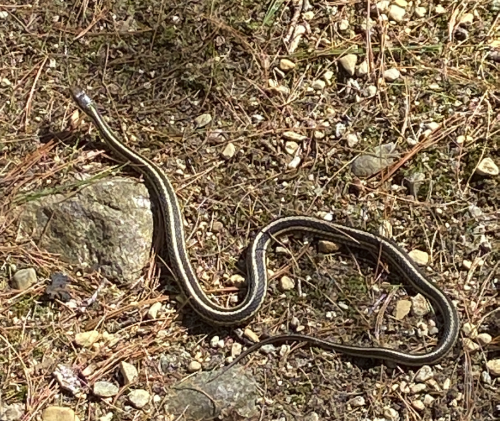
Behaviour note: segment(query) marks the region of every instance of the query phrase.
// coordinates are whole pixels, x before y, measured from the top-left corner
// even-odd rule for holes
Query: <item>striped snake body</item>
[[[191,264],[186,248],[182,215],[176,194],[169,180],[156,164],[133,151],[117,138],[100,114],[96,105],[84,91],[78,88],[72,88],[72,95],[77,104],[95,123],[108,146],[120,159],[133,165],[134,169],[143,174],[156,196],[160,209],[170,267],[178,283],[189,300],[189,304],[204,320],[213,325],[231,326],[244,324],[251,320],[262,306],[266,295],[267,285],[266,251],[270,243],[279,236],[294,232],[302,232],[346,246],[367,251],[384,259],[407,283],[430,300],[438,309],[444,320],[444,331],[436,347],[424,354],[411,354],[392,349],[380,347],[362,347],[339,344],[305,335],[282,335],[270,337],[259,342],[238,357],[231,366],[245,356],[266,344],[287,341],[305,341],[312,345],[354,356],[390,360],[400,364],[416,366],[435,363],[442,359],[453,347],[458,337],[459,329],[459,320],[457,312],[452,302],[437,286],[430,282],[407,254],[398,246],[385,238],[357,229],[311,217],[301,216],[282,217],[269,224],[258,232],[247,253],[247,293],[244,299],[238,306],[231,308],[222,307],[212,301],[202,289]]]

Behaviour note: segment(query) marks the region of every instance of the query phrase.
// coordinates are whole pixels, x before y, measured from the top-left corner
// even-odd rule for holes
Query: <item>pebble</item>
[[[113,421],[114,415],[114,413],[112,412],[108,412],[108,413],[104,415],[99,418],[99,421]]]
[[[297,151],[299,148],[299,146],[297,142],[293,141],[287,141],[285,144],[285,151],[290,155],[294,155]]]
[[[438,14],[442,14],[446,13],[446,9],[441,5],[440,4],[436,5],[436,6],[434,10],[434,12]]]
[[[295,283],[292,279],[287,276],[282,276],[284,277],[281,277],[279,285],[281,291],[287,291],[291,290],[295,287]]]
[[[210,346],[213,348],[217,348],[218,346],[219,340],[220,340],[219,336],[213,336],[210,341]]]
[[[296,66],[296,64],[292,61],[288,59],[281,59],[279,64],[279,68],[285,72],[294,69]]]
[[[356,75],[360,77],[364,76],[369,73],[368,72],[369,70],[368,63],[365,59],[357,68],[356,71]]]
[[[467,322],[462,325],[462,330],[466,336],[472,339],[474,339],[477,335],[478,334],[477,327],[473,324],[469,322]]]
[[[22,269],[16,272],[12,278],[11,283],[12,288],[19,290],[24,290],[28,288],[37,282],[37,277],[35,269],[31,268],[25,268],[27,269]]]
[[[346,140],[347,144],[350,148],[354,147],[359,141],[357,134],[351,133],[346,136]]]
[[[140,409],[147,405],[149,403],[150,399],[150,393],[145,390],[141,389],[138,389],[131,391],[128,396],[128,398],[131,403],[136,409]]]
[[[300,321],[297,316],[293,316],[290,322],[290,326],[294,329],[295,329],[300,326]]]
[[[384,409],[384,417],[385,417],[389,420],[394,421],[398,421],[400,418],[400,416],[398,412],[394,409],[389,407]]]
[[[112,383],[105,381],[99,381],[95,383],[93,387],[93,391],[94,395],[105,398],[114,396],[119,393],[119,388],[115,385]]]
[[[52,406],[48,406],[42,413],[42,417],[41,417],[43,421],[79,421],[79,418],[74,412],[71,408],[66,407]]]
[[[394,316],[397,320],[401,320],[409,314],[411,307],[411,301],[407,300],[401,300],[397,302]]]
[[[300,156],[295,156],[290,163],[287,164],[288,168],[292,169],[296,169],[300,164],[301,163],[301,159]]]
[[[234,342],[232,345],[231,350],[231,356],[234,358],[241,354],[243,346],[239,343],[238,342]]]
[[[486,365],[491,375],[499,377],[500,375],[500,359],[494,359],[489,361],[488,361]]]
[[[6,19],[9,15],[10,14],[6,11],[0,11],[0,19]]]
[[[474,15],[471,13],[466,13],[462,15],[459,20],[459,24],[462,26],[468,27],[472,25],[474,19]]]
[[[322,131],[317,130],[313,132],[315,133],[313,134],[315,139],[319,140],[324,138],[325,137],[325,133]]]
[[[339,62],[344,69],[350,76],[354,75],[358,57],[356,54],[348,54],[339,59]]]
[[[299,142],[303,141],[307,139],[307,136],[291,131],[285,131],[282,136],[286,140],[287,140]]]
[[[431,406],[435,400],[435,398],[428,394],[427,393],[424,397],[424,398],[423,402],[425,406]]]
[[[83,332],[79,333],[75,335],[75,341],[76,345],[87,348],[89,348],[100,338],[100,334],[98,331],[94,330],[93,331]]]
[[[369,85],[365,90],[365,96],[369,98],[374,97],[377,93],[377,87],[373,85]]]
[[[260,341],[258,335],[249,328],[246,328],[244,331],[244,336],[256,343]]]
[[[442,385],[443,390],[449,390],[451,386],[451,380],[450,378],[446,378],[444,382],[443,383],[443,387]]]
[[[323,75],[323,79],[327,82],[331,81],[332,77],[333,79],[334,74],[331,70],[327,70]]]
[[[360,407],[366,405],[366,401],[364,397],[362,396],[356,396],[348,402],[352,407]]]
[[[194,119],[195,124],[197,128],[200,128],[204,127],[209,124],[212,120],[212,116],[209,114],[202,114]]]
[[[423,411],[425,408],[425,407],[424,403],[420,400],[416,400],[412,401],[412,407],[417,410],[419,411]]]
[[[348,20],[344,19],[342,19],[339,24],[338,28],[340,32],[346,31],[349,27],[350,25]]]
[[[396,22],[402,22],[406,13],[405,9],[395,4],[392,4],[389,8],[388,13],[388,17],[392,20]]]
[[[214,233],[218,233],[223,231],[224,225],[223,223],[219,221],[214,221],[212,225],[212,230]]]
[[[383,74],[384,79],[388,82],[393,82],[397,80],[400,76],[400,74],[399,70],[395,68],[390,68],[392,69],[385,70]]]
[[[189,371],[187,372],[193,373],[198,371],[201,370],[201,363],[195,360],[194,360],[190,362],[187,369]]]
[[[476,169],[476,173],[479,175],[484,176],[497,176],[500,172],[499,168],[491,158],[487,157],[482,160],[479,164]]]
[[[480,345],[479,345],[469,338],[464,338],[462,342],[462,343],[469,352],[475,352],[479,350],[480,349]]]
[[[314,90],[320,91],[324,89],[326,85],[326,83],[324,80],[318,79],[313,82],[311,86]]]
[[[475,339],[478,343],[484,346],[490,344],[492,340],[492,336],[487,333],[481,333],[480,335],[479,333]]]
[[[416,249],[415,249],[411,251],[410,250],[409,255],[414,261],[416,263],[419,265],[424,266],[428,264],[430,259],[429,255],[427,252]]]
[[[434,374],[431,367],[427,365],[425,365],[420,368],[415,377],[415,381],[418,382],[424,382],[432,378],[433,378]]]
[[[157,318],[158,314],[162,307],[162,303],[160,302],[155,302],[149,309],[147,315],[150,320],[153,320]]]
[[[464,259],[462,263],[462,267],[467,270],[470,270],[472,266],[472,262],[469,260]]]
[[[410,387],[410,391],[412,394],[416,394],[426,390],[427,386],[423,383],[418,383],[411,386]]]
[[[427,9],[424,7],[420,6],[415,8],[415,14],[417,18],[421,18],[425,17],[427,13]]]
[[[124,361],[122,361],[119,366],[120,374],[121,374],[124,381],[124,385],[128,385],[135,382],[138,378],[138,372],[135,366],[131,364]]]
[[[486,371],[482,371],[481,376],[481,380],[484,382],[482,383],[491,384],[492,380],[490,374]]]
[[[344,310],[348,310],[349,308],[349,306],[343,302],[338,302],[338,307]]]
[[[235,155],[236,151],[236,148],[234,144],[232,143],[228,143],[225,147],[222,153],[223,158],[227,159],[231,159]]]
[[[234,274],[236,275],[232,275],[229,279],[232,285],[238,287],[244,286],[246,283],[246,279],[242,276],[238,274]]]
[[[336,243],[324,240],[320,240],[318,243],[318,249],[320,253],[329,254],[339,250],[340,248]]]
[[[418,293],[418,294],[411,298],[412,304],[412,313],[416,316],[424,316],[428,314],[431,310],[427,300],[422,294]]]

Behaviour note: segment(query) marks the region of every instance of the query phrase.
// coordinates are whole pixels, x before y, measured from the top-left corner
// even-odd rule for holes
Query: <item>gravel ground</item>
[[[9,419],[54,419],[47,407],[71,408],[82,420],[155,420],[184,419],[161,411],[166,389],[196,371],[220,368],[251,341],[237,330],[217,329],[203,324],[186,305],[162,264],[152,259],[135,283],[121,284],[104,280],[97,270],[84,270],[41,247],[39,241],[19,237],[19,212],[30,203],[58,194],[73,198],[81,189],[120,174],[137,180],[137,174],[117,164],[100,144],[96,130],[77,109],[68,92],[72,84],[83,86],[131,147],[154,160],[172,180],[183,206],[191,260],[204,286],[225,306],[234,302],[239,290],[242,253],[260,227],[282,215],[310,215],[385,234],[422,261],[429,276],[455,301],[464,328],[453,352],[438,365],[420,370],[294,345],[251,355],[244,363],[259,385],[258,420],[500,420],[500,302],[499,297],[500,217],[499,68],[500,58],[499,1],[345,1],[195,2],[50,2],[42,0],[30,4],[0,4],[0,259],[0,410],[18,411]],[[326,254],[301,239],[289,238],[271,253],[269,267],[274,274],[265,305],[248,327],[257,336],[297,332],[357,345],[384,345],[413,352],[430,349],[442,331],[439,315],[416,313],[418,297],[358,255],[342,251]],[[56,273],[66,273],[71,281],[67,289],[77,304],[98,297],[82,311],[47,291]],[[56,377],[60,363],[86,383],[82,394],[67,392]],[[26,290],[15,289],[15,272],[32,267],[38,277]],[[152,400],[140,410],[130,406],[132,388],[147,391]],[[119,372],[123,360],[138,368],[138,377],[127,386]],[[94,392],[101,381],[120,386],[110,398]],[[381,146],[386,155],[369,161]],[[403,311],[408,301],[413,309],[407,314]],[[147,316],[153,305],[159,315]]]

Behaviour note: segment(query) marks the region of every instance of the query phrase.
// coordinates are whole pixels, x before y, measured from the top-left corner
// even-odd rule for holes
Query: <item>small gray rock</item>
[[[42,421],[79,421],[78,417],[71,408],[66,407],[50,406],[45,409],[42,414]]]
[[[112,397],[116,395],[119,391],[119,388],[115,385],[109,382],[105,381],[99,381],[94,384],[93,391],[93,393],[97,396],[105,398],[108,397]]]
[[[135,366],[124,361],[121,361],[119,369],[121,374],[125,385],[131,384],[132,383],[136,381],[138,377],[138,372]]]
[[[10,405],[5,405],[0,402],[0,421],[18,421],[23,417],[24,413],[24,405],[20,404],[14,403]]]
[[[37,276],[35,270],[32,268],[25,268],[27,269],[22,269],[16,272],[11,280],[11,284],[12,288],[19,290],[24,290],[28,288],[37,282]]]
[[[226,372],[214,380],[209,382],[218,372],[202,372],[182,383],[168,394],[165,400],[167,403],[164,409],[168,414],[175,416],[182,415],[185,420],[206,420],[213,419],[223,412],[228,419],[247,419],[257,416],[259,412],[255,406],[255,402],[258,396],[257,385],[253,376],[238,368],[234,368]]]
[[[148,191],[145,185],[132,179],[121,177],[113,177],[95,183],[84,188],[77,193],[69,196],[58,194],[44,197],[36,201],[30,202],[21,208],[20,217],[19,237],[39,242],[39,246],[51,253],[58,254],[63,261],[74,265],[87,272],[99,271],[108,279],[126,283],[135,282],[143,269],[149,261],[153,235],[153,219]]]
[[[392,164],[396,155],[395,150],[396,145],[394,143],[390,143],[374,148],[373,154],[367,154],[358,156],[351,165],[351,169],[354,175],[358,177],[368,177],[376,173]]]
[[[140,409],[147,405],[149,403],[150,399],[150,394],[145,390],[141,389],[137,389],[129,393],[128,398],[131,403],[136,409]]]

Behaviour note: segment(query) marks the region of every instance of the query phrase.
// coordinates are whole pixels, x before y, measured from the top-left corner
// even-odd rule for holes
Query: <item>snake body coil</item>
[[[410,354],[387,348],[377,347],[361,347],[338,344],[305,335],[282,335],[266,339],[256,344],[239,357],[238,360],[263,345],[283,341],[304,341],[323,348],[365,358],[380,358],[402,364],[415,366],[436,363],[450,351],[456,342],[459,331],[459,321],[456,309],[448,297],[436,286],[427,279],[408,255],[398,246],[384,238],[361,230],[310,217],[298,216],[284,217],[274,221],[259,231],[249,249],[247,255],[247,279],[248,289],[245,298],[238,306],[231,308],[222,307],[213,302],[202,289],[190,262],[186,249],[182,215],[176,194],[169,180],[156,164],[133,151],[117,138],[100,114],[96,105],[84,91],[78,88],[72,88],[72,95],[79,107],[94,121],[108,146],[121,159],[132,164],[135,169],[144,175],[147,181],[156,194],[165,234],[165,240],[171,270],[194,310],[207,322],[214,325],[240,325],[249,321],[260,309],[266,296],[267,286],[266,251],[270,242],[281,235],[293,232],[303,232],[350,247],[368,251],[388,262],[393,269],[411,286],[426,297],[437,307],[444,320],[444,330],[440,340],[434,349],[424,354]]]

